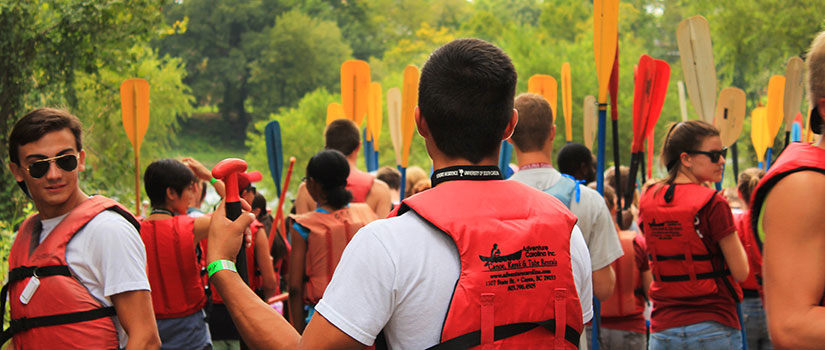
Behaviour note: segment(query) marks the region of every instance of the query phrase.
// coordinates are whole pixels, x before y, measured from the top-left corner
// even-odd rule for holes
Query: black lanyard
[[[171,216],[175,216],[175,213],[167,209],[163,208],[153,208],[151,212],[151,214],[165,214]]]
[[[500,170],[497,166],[453,166],[451,167],[442,168],[433,172],[431,179],[432,186],[434,187],[443,182],[455,180],[503,180]]]

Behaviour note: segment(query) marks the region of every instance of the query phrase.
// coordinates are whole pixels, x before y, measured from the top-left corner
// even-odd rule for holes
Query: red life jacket
[[[0,343],[4,343],[13,335],[15,348],[94,349],[110,349],[119,347],[117,332],[110,316],[116,315],[114,307],[103,307],[78,280],[73,277],[66,261],[66,246],[76,233],[103,210],[114,210],[139,230],[139,223],[129,211],[113,200],[100,196],[93,196],[72,210],[32,252],[30,246],[35,228],[40,226],[40,215],[33,215],[24,221],[12,246],[9,257],[9,281],[2,291],[0,306],[4,311],[7,292],[10,304],[10,328],[3,332]],[[19,298],[35,274],[40,284],[27,304],[23,304]]]
[[[756,243],[754,234],[750,227],[750,211],[733,214],[737,232],[746,252],[748,259],[750,271],[746,280],[739,283],[746,297],[759,297],[762,293],[762,279],[761,274],[762,258],[761,253]]]
[[[644,193],[640,203],[640,219],[647,247],[648,255],[654,280],[650,288],[651,299],[693,298],[718,293],[717,279],[722,279],[725,285],[737,299],[741,298],[741,290],[730,276],[730,271],[722,267],[714,267],[712,254],[695,228],[698,213],[711,199],[716,192],[712,189],[696,184],[680,184],[676,185],[654,185]]]
[[[346,189],[352,193],[353,197],[352,202],[365,202],[368,194],[370,191],[375,179],[371,174],[362,171],[351,166],[349,176],[348,174]]]
[[[497,349],[519,349],[538,346],[552,346],[557,349],[576,349],[583,326],[581,305],[578,298],[572,271],[570,252],[570,234],[576,221],[575,216],[560,202],[523,184],[513,181],[449,181],[404,200],[394,217],[410,210],[452,238],[460,255],[461,274],[456,284],[441,335],[442,343],[432,348],[456,346],[467,348],[480,345]],[[518,198],[518,205],[501,203],[503,198]]]
[[[151,220],[143,221],[141,225],[141,237],[146,248],[147,258],[147,272],[151,288],[152,302],[155,314],[158,319],[176,318],[190,315],[203,308],[207,300],[200,274],[201,266],[196,255],[193,231],[195,218],[184,215],[179,215],[165,220]]]
[[[258,230],[264,226],[256,220],[249,226],[252,233],[252,243],[250,247],[246,247],[245,252],[247,260],[248,286],[254,291],[261,288],[261,278],[257,268],[257,265],[255,257],[255,243]],[[219,294],[210,283],[210,289],[212,292],[213,303],[223,304],[223,300]],[[207,252],[208,244],[208,239],[201,240],[203,252]]]
[[[349,207],[329,213],[325,213],[314,211],[298,215],[290,215],[297,223],[309,230],[307,245],[305,269],[306,282],[304,292],[305,303],[312,304],[317,304],[330,281],[337,265],[346,246],[359,229],[378,218],[368,205],[361,203],[351,203]]]
[[[644,313],[645,305],[643,298],[639,297],[636,293],[640,284],[640,272],[636,264],[636,251],[633,243],[636,235],[636,231],[625,231],[617,230],[624,254],[624,255],[612,263],[613,268],[616,276],[616,282],[613,295],[601,304],[601,311],[600,315],[603,317],[620,317]]]

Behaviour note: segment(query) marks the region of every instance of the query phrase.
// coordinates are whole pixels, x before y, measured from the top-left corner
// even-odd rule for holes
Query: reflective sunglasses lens
[[[73,171],[77,166],[77,158],[74,154],[70,154],[58,158],[55,160],[57,165],[62,169],[66,171]]]
[[[48,172],[50,165],[50,161],[46,160],[42,160],[32,163],[29,167],[29,171],[30,175],[34,178],[40,178],[44,176]]]

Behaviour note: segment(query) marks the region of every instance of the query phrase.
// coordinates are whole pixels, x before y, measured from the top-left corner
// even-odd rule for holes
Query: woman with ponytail
[[[289,216],[296,221],[290,230],[292,249],[289,259],[289,271],[288,275],[290,320],[299,333],[303,331],[305,325],[314,311],[314,306],[320,299],[330,280],[345,247],[359,229],[377,218],[368,205],[363,203],[350,203],[352,195],[346,188],[349,165],[343,154],[335,150],[324,150],[313,156],[308,163],[306,169],[306,186],[309,193],[318,206],[315,210],[307,213]]]
[[[673,124],[664,142],[661,159],[668,171],[667,178],[654,184],[643,193],[640,204],[639,225],[644,235],[653,278],[649,293],[652,304],[650,349],[680,349],[695,346],[710,349],[741,349],[742,340],[736,306],[741,299],[741,290],[737,282],[745,280],[748,274],[748,261],[737,234],[730,207],[723,197],[705,184],[721,181],[725,152],[717,129],[704,121],[690,121]]]

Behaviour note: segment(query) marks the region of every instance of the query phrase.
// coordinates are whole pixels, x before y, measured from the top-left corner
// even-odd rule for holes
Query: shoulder
[[[145,249],[139,233],[134,226],[118,213],[110,210],[105,210],[90,220],[84,228],[77,234],[73,240],[83,240],[90,250],[111,249],[122,251],[136,249],[143,250]]]

